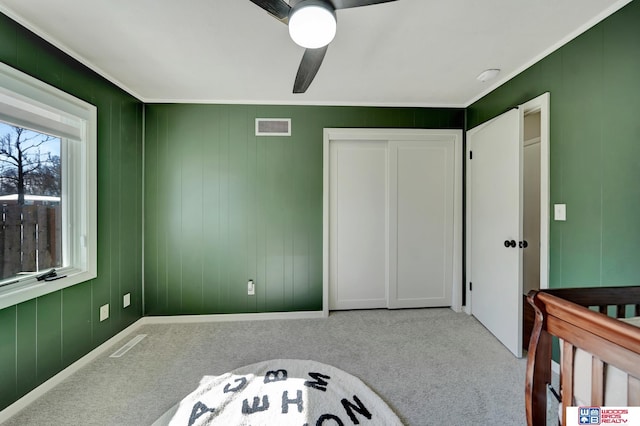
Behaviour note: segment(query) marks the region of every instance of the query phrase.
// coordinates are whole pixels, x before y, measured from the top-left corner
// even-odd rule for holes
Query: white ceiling
[[[237,103],[422,106],[464,107],[631,1],[629,0],[407,0],[338,11],[338,32],[315,79],[305,94],[292,94],[293,81],[304,49],[291,42],[286,27],[248,0],[0,0],[0,10],[145,102]],[[482,84],[475,77],[486,68],[502,69],[497,79]]]

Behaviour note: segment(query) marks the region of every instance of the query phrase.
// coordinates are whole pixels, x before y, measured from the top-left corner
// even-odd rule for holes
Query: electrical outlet
[[[248,283],[248,295],[255,295],[255,285],[253,280],[249,280]]]
[[[109,304],[106,304],[100,307],[100,320],[101,322],[109,318]]]
[[[123,308],[130,306],[130,293],[128,293],[123,296]]]

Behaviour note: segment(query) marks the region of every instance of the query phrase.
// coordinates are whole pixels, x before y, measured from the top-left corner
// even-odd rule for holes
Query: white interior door
[[[329,179],[330,191],[330,218],[329,222],[330,244],[330,280],[329,303],[330,309],[366,309],[387,307],[387,173],[388,153],[386,141],[332,141],[329,151],[331,168]]]
[[[389,264],[389,308],[402,308],[451,306],[451,299],[453,263],[454,177],[454,145],[449,141],[405,141],[389,141],[389,236],[391,257]]]
[[[472,157],[468,163],[470,202],[468,209],[470,216],[470,254],[472,293],[472,314],[512,352],[518,357],[522,357],[522,250],[519,246],[522,234],[522,128],[523,118],[521,110],[513,109],[491,121],[469,131],[468,142]]]

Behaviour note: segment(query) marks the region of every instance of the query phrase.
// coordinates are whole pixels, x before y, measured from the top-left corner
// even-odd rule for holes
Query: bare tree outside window
[[[61,142],[60,138],[0,122],[0,206],[1,210],[0,233],[0,281],[20,274],[36,272],[48,268],[61,266],[61,207],[62,185]]]
[[[3,125],[0,129],[3,133],[0,137],[0,195],[18,194],[17,202],[21,205],[25,205],[25,194],[38,195],[60,196],[60,159],[59,152],[60,138],[13,126]],[[55,148],[57,144],[57,152],[53,153],[51,148]]]

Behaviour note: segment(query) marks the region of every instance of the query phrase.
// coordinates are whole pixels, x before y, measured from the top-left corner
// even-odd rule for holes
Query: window
[[[0,63],[0,309],[91,279],[96,277],[96,108],[89,104],[5,65]]]
[[[24,275],[32,273],[40,274],[43,270],[63,267],[62,246],[62,177],[61,144],[63,139],[57,136],[48,135],[0,121],[0,250],[2,257],[0,264],[0,280],[12,282]]]

